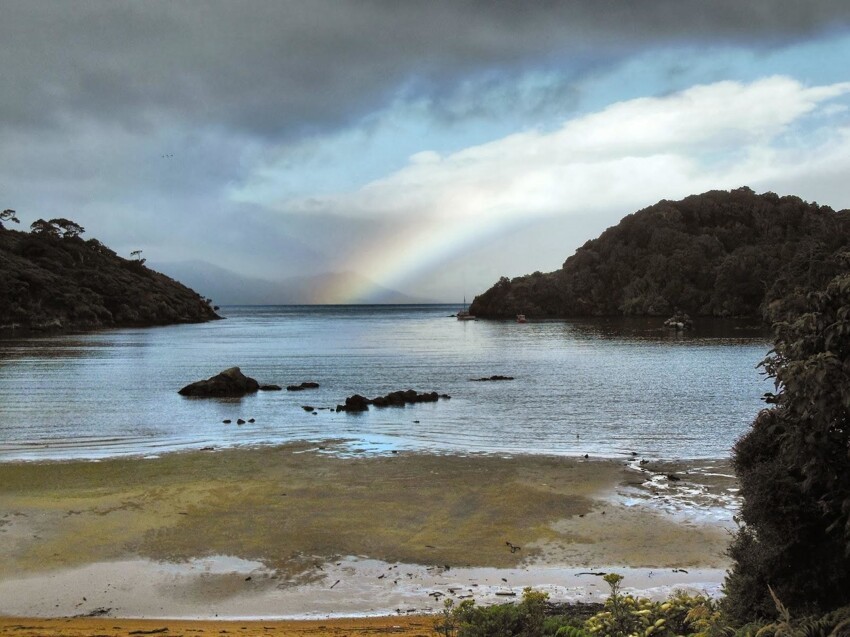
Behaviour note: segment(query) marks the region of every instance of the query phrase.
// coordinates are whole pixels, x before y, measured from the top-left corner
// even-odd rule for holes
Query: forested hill
[[[219,318],[207,300],[183,285],[146,267],[142,258],[125,260],[95,239],[84,240],[79,236],[84,230],[75,223],[60,219],[48,222],[38,220],[30,233],[0,228],[0,331],[43,329],[86,329],[98,327],[145,326],[204,321]]]
[[[504,277],[491,288],[475,298],[469,310],[478,317],[511,318],[519,313],[538,318],[632,315],[668,316],[678,309],[694,316],[755,317],[768,321],[778,320],[789,304],[802,299],[809,290],[818,289],[847,266],[845,251],[850,252],[850,210],[835,212],[829,207],[805,202],[796,196],[779,196],[773,193],[757,194],[747,187],[730,191],[712,191],[675,201],[663,201],[630,215],[578,249],[558,271],[546,274],[538,272],[510,280]]]

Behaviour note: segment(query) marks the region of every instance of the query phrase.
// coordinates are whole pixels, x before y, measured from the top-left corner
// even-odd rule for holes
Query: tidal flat
[[[487,572],[500,586],[499,571],[530,579],[547,569],[617,567],[647,574],[694,569],[725,569],[734,485],[724,461],[654,465],[635,462],[547,456],[451,455],[400,453],[381,455],[341,454],[333,442],[173,453],[151,458],[0,464],[0,585],[4,599],[0,614],[62,615],[103,609],[126,616],[208,616],[228,599],[245,609],[244,599],[275,593],[250,613],[255,616],[311,615],[308,599],[332,588],[340,573],[352,575],[340,589],[350,591],[336,612],[354,614],[390,611],[375,600],[395,589],[430,591],[451,574],[471,580]],[[119,595],[119,572],[149,568],[168,575],[172,584],[181,565],[196,573],[166,595],[162,586],[150,590],[156,600],[133,607],[130,599],[144,594]],[[38,607],[21,603],[28,581],[39,590],[52,581]],[[289,594],[302,601],[289,606],[280,600]],[[224,557],[215,568],[197,566]],[[79,586],[65,591],[75,578]]]

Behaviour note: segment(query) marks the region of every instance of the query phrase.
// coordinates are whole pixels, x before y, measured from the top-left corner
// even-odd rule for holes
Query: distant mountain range
[[[0,221],[0,332],[36,330],[74,330],[106,327],[163,325],[175,323],[208,321],[219,318],[211,304],[311,304],[328,302],[335,295],[345,298],[349,290],[359,302],[380,304],[425,303],[429,301],[384,288],[355,273],[348,272],[286,278],[275,281],[247,277],[203,261],[149,264],[137,254],[135,259],[124,259],[95,239],[82,240],[83,227],[64,218],[36,222],[30,232],[7,229]],[[354,295],[361,290],[370,290],[366,295]]]
[[[151,264],[152,268],[180,281],[209,298],[217,305],[258,305],[317,304],[333,302],[327,295],[327,290],[370,290],[369,294],[357,297],[357,302],[371,304],[408,304],[433,302],[432,300],[419,298],[377,285],[365,277],[353,272],[322,273],[309,276],[287,277],[275,280],[248,277],[205,261],[194,260]]]

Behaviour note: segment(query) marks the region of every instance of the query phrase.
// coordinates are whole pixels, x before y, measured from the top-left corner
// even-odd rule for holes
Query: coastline
[[[650,463],[539,456],[393,454],[363,457],[337,456],[306,442],[275,447],[166,454],[158,458],[0,464],[0,615],[54,617],[100,613],[115,617],[324,617],[434,613],[442,607],[442,598],[472,596],[478,603],[509,601],[527,585],[549,592],[554,601],[598,601],[604,593],[598,575],[578,575],[590,571],[616,570],[626,575],[625,587],[662,597],[678,584],[716,595],[727,563],[724,553],[735,502],[727,461]]]

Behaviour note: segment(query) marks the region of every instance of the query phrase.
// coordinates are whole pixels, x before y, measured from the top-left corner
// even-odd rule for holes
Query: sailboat
[[[457,312],[457,320],[462,321],[476,320],[475,316],[471,315],[467,308],[466,300],[464,295],[463,305],[463,309]]]

